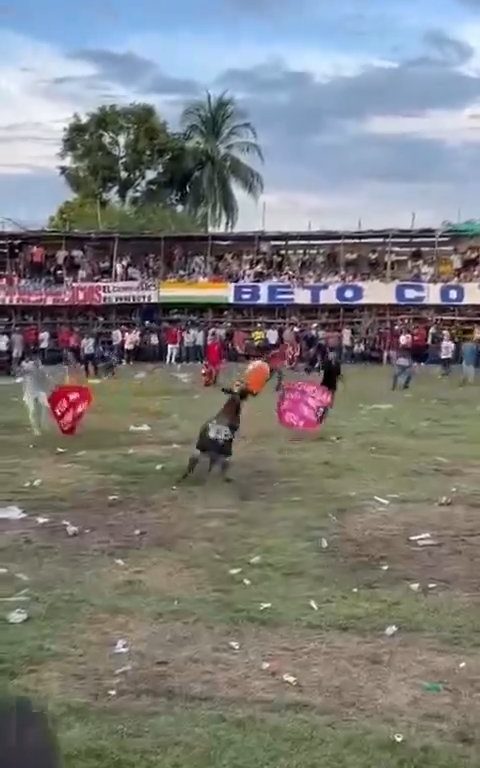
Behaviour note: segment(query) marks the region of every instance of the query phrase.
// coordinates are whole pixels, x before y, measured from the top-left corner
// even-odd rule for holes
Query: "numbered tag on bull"
[[[232,433],[230,429],[226,426],[213,421],[208,424],[208,435],[209,439],[215,442],[221,443],[225,443],[232,439]]]

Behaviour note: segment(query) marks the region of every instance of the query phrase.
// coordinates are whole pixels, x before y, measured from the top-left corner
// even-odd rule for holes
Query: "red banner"
[[[13,285],[0,284],[0,305],[33,306],[59,306],[102,305],[104,301],[102,285],[98,283],[75,283],[68,286],[38,286],[28,281],[23,281]]]

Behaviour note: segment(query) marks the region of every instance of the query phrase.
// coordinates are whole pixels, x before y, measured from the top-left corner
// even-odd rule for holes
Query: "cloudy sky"
[[[364,226],[409,226],[414,211],[418,225],[435,225],[446,219],[480,217],[480,0],[245,0],[82,0],[81,4],[55,0],[18,0],[0,5],[0,215],[37,226],[69,195],[55,169],[62,128],[74,111],[87,111],[102,103],[145,100],[154,103],[162,115],[174,125],[184,103],[208,89],[233,91],[256,125],[264,151],[266,226],[271,229],[334,227],[355,228],[360,217]],[[260,228],[262,205],[242,204],[239,228]]]

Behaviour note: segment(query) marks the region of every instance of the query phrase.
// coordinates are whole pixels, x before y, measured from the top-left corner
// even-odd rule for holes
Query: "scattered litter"
[[[385,634],[387,637],[391,637],[395,635],[398,631],[398,627],[395,625],[389,625],[385,630]]]
[[[466,666],[466,662],[462,662],[459,664],[459,668],[461,669],[464,669]]]
[[[32,484],[34,487],[38,487],[42,484],[42,480],[40,479],[35,479]]]
[[[121,559],[115,559],[114,562],[117,565],[122,567],[126,565],[125,561]]]
[[[240,574],[242,572],[242,568],[234,568],[229,570],[229,574],[233,576],[236,575]]]
[[[38,524],[41,525],[48,523],[50,520],[50,518],[41,516],[37,516],[35,519]]]
[[[418,542],[423,540],[427,540],[431,538],[431,534],[429,533],[421,533],[423,534],[414,535],[409,537],[409,541],[414,542]]]
[[[235,651],[239,651],[240,649],[240,644],[236,641],[230,641],[229,644],[230,648],[231,648]]]
[[[444,496],[438,500],[438,505],[441,506],[449,506],[452,504],[452,500],[450,497]]]
[[[4,575],[4,574],[8,573],[8,569],[3,567],[1,567],[0,570],[0,575]]]
[[[117,691],[115,689],[111,689],[108,691],[108,695],[112,697],[116,696],[117,695]]]
[[[418,592],[420,589],[420,583],[411,583],[410,585],[409,583],[409,588],[414,592]]]
[[[359,589],[358,591],[358,588],[353,588],[352,591],[354,593],[358,593]]]
[[[129,664],[129,665],[124,666],[116,670],[115,670],[114,674],[116,675],[120,675],[128,672],[132,670],[132,665]]]
[[[29,617],[28,613],[22,609],[17,609],[7,614],[7,619],[8,623],[13,624],[19,624],[25,622]]]
[[[290,673],[286,673],[282,675],[282,680],[288,684],[293,686],[297,686],[298,682],[297,678],[289,674]]]
[[[145,531],[144,531],[140,529],[136,529],[134,532],[135,537],[136,536],[140,536],[145,534]]]
[[[271,665],[270,664],[269,662],[262,662],[261,667],[262,671],[267,671],[269,670]]]
[[[141,380],[145,378],[146,376],[146,372],[140,372],[136,374],[135,373],[134,378],[136,380]]]
[[[116,495],[112,495],[108,496],[108,502],[114,502],[118,500],[119,500],[120,497]]]
[[[421,540],[417,542],[417,546],[421,547],[434,546],[439,546],[438,542],[432,539],[427,539],[425,540]]]
[[[389,570],[389,566],[388,564],[385,564],[381,565],[381,570],[386,572],[387,571]]]
[[[371,452],[375,452],[377,449],[375,446],[371,446],[370,449]]]
[[[250,564],[252,565],[256,565],[260,563],[262,558],[261,557],[260,555],[255,555],[257,556],[253,556],[249,561]]]
[[[126,639],[119,639],[116,643],[116,644],[113,651],[115,654],[123,654],[128,653],[130,649],[129,648],[128,643]]]
[[[260,611],[263,611],[271,608],[273,604],[269,603],[261,603],[260,606]]]
[[[60,454],[68,452],[67,451],[67,450],[63,448],[57,447],[56,449],[56,453]]]
[[[94,378],[92,379],[88,379],[88,383],[91,384],[98,384],[103,382],[101,381],[103,380]]]
[[[79,533],[79,529],[78,527],[73,525],[67,521],[64,521],[63,524],[65,525],[65,529],[68,536],[73,537],[78,535]]]
[[[404,741],[404,737],[403,734],[399,733],[395,733],[397,734],[394,734],[393,738],[395,742],[400,744],[401,743]]]
[[[155,466],[155,470],[158,471],[159,471],[163,470],[164,466],[163,464],[159,464]]]
[[[24,483],[23,487],[26,488],[30,487],[32,482],[28,481]]]
[[[175,443],[173,443],[170,447],[174,449],[180,449],[181,447],[181,446]]]
[[[0,510],[0,519],[15,520],[19,520],[27,516],[25,512],[16,506],[12,505],[13,506],[1,507]]]
[[[28,582],[30,580],[28,576],[22,573],[18,573],[14,575],[17,576],[15,577],[24,582]]]
[[[435,460],[441,463],[449,463],[449,460],[443,457],[438,456],[433,458],[435,459]]]
[[[428,589],[432,590],[436,588],[438,585],[435,583],[430,583],[426,586],[428,586]]]
[[[244,578],[242,581],[245,586],[251,586],[251,582],[248,578]]]
[[[457,488],[456,487],[452,487],[451,490],[451,492],[455,493],[457,492]]]
[[[388,494],[387,497],[389,499],[396,499],[400,498],[400,494]]]
[[[329,543],[328,545],[328,541],[326,538],[322,537],[320,542],[321,546],[321,548],[325,550],[328,549]]]
[[[430,533],[423,533],[418,535],[410,536],[408,541],[416,543],[418,547],[434,546],[438,546],[438,542],[433,539]]]
[[[373,497],[375,501],[384,505],[387,506],[391,503],[390,502],[389,500],[378,496],[375,496]]]
[[[134,448],[133,450],[132,448],[128,450],[128,454],[130,455],[134,454]]]
[[[132,425],[129,427],[129,431],[132,432],[147,432],[151,431],[151,427],[147,424],[143,424],[141,425]]]
[[[314,601],[316,600],[311,599],[309,602],[310,607],[315,611],[318,611],[319,609],[318,604]]]
[[[370,405],[364,406],[367,410],[385,410],[393,408],[393,404],[374,404]]]
[[[440,683],[423,683],[422,685],[422,689],[424,692],[433,693],[440,693],[442,692],[444,688],[442,684]]]
[[[86,450],[81,450],[83,451],[78,451],[75,455],[75,456],[80,457],[85,455],[86,454]]]
[[[23,590],[22,592],[10,597],[4,597],[0,598],[0,602],[16,602],[29,601],[30,597],[25,594],[26,590]]]

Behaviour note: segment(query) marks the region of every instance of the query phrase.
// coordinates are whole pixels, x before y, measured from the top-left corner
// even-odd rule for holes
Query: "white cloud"
[[[412,136],[425,139],[438,140],[450,145],[454,146],[469,142],[480,143],[480,105],[477,107],[472,106],[464,110],[431,110],[419,115],[400,116],[396,115],[373,116],[364,121],[362,125],[363,130],[368,133],[387,136]]]

